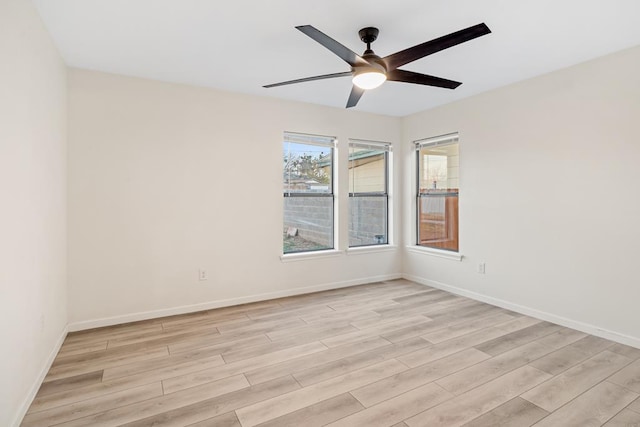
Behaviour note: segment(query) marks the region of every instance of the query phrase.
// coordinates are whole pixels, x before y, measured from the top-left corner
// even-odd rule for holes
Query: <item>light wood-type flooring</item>
[[[640,350],[408,281],[396,280],[73,333],[68,335],[23,422],[23,426],[302,426],[476,426],[640,426]]]

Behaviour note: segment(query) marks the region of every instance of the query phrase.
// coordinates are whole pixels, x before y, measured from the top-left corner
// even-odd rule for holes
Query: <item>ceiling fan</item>
[[[310,25],[297,26],[296,28],[331,51],[351,66],[350,71],[322,75],[276,83],[263,86],[267,88],[318,80],[351,76],[353,80],[353,86],[345,108],[355,107],[365,90],[376,88],[387,80],[445,88],[454,89],[463,83],[442,78],[399,69],[399,67],[424,57],[484,35],[491,33],[490,29],[482,23],[417,45],[381,58],[371,50],[371,43],[375,41],[379,33],[379,29],[372,27],[363,28],[359,32],[360,39],[368,46],[363,54],[359,55]]]

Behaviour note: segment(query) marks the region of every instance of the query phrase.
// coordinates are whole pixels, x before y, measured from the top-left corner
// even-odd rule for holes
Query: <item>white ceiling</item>
[[[329,51],[293,27],[310,24],[360,54],[365,48],[357,33],[360,28],[374,26],[380,28],[380,36],[372,47],[378,55],[383,56],[484,21],[493,33],[406,65],[401,68],[464,82],[457,90],[451,90],[391,82],[365,94],[355,109],[388,115],[403,116],[640,44],[640,0],[272,0],[33,0],[68,65],[76,67],[265,96],[283,98],[343,108],[352,85],[348,77],[266,89],[262,85],[298,78],[350,70],[349,66]]]

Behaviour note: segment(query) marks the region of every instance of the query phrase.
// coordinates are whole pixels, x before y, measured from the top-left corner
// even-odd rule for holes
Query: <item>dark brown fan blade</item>
[[[341,77],[351,76],[353,72],[349,71],[347,72],[335,73],[331,74],[315,76],[277,83],[263,86],[265,88],[269,88],[286,85],[299,83],[317,80],[327,79]]]
[[[356,105],[363,94],[365,90],[360,88],[355,85],[353,85],[349,98],[346,105],[346,108],[354,107]]]
[[[301,26],[297,26],[296,28],[331,51],[346,62],[353,67],[364,65],[368,65],[368,62],[360,56],[346,47],[310,25],[305,25]]]
[[[454,89],[463,83],[429,75],[422,74],[409,71],[396,69],[387,73],[387,80],[392,81],[402,82],[425,85],[439,87],[443,88]]]
[[[393,70],[403,65],[440,51],[468,41],[481,36],[491,33],[490,29],[483,23],[477,25],[449,34],[441,37],[409,48],[390,55],[384,58],[388,70]]]

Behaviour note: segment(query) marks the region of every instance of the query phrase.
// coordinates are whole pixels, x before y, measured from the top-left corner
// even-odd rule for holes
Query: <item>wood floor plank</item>
[[[635,412],[627,409],[624,409],[606,423],[605,422],[604,427],[640,427],[640,413]]]
[[[350,343],[351,342],[392,333],[397,330],[404,328],[410,325],[421,324],[432,321],[424,316],[411,316],[413,317],[406,318],[383,324],[384,325],[364,329],[354,332],[339,335],[335,337],[322,340],[323,343],[329,347],[333,347]]]
[[[349,321],[340,321],[336,322],[326,322],[322,325],[310,325],[306,324],[301,327],[278,331],[270,332],[266,334],[271,341],[296,340],[302,341],[313,335],[315,341],[316,340],[333,337],[332,336],[356,331],[358,330],[347,322]]]
[[[99,351],[106,350],[108,342],[108,340],[104,340],[93,343],[79,343],[75,346],[62,346],[58,354],[58,357],[70,356]]]
[[[333,313],[336,311],[329,306],[324,304],[319,304],[310,306],[306,305],[299,308],[289,309],[284,311],[282,310],[272,311],[268,313],[250,313],[248,316],[250,320],[263,322],[268,321],[280,321],[293,318],[301,318],[305,316],[318,315]]]
[[[555,333],[500,354],[494,357],[445,377],[436,382],[445,389],[457,395],[529,363],[534,360],[543,356],[580,338],[584,337],[584,333],[568,329],[562,329]]]
[[[433,343],[438,343],[471,333],[488,327],[497,325],[514,319],[514,317],[505,313],[500,313],[479,319],[471,319],[462,323],[456,324],[422,335],[423,338]]]
[[[298,410],[344,393],[367,384],[395,374],[406,369],[406,366],[394,359],[391,359],[348,374],[318,383],[312,385],[235,411],[243,427],[251,427]]]
[[[415,323],[411,325],[380,334],[381,337],[395,343],[407,340],[407,339],[414,338],[445,327],[450,323],[447,322],[430,320],[428,321]]]
[[[186,389],[172,394],[168,394],[129,405],[119,407],[86,417],[59,424],[62,427],[115,427],[185,406],[248,387],[249,385],[243,375],[237,375],[199,386]]]
[[[271,341],[263,334],[253,334],[247,337],[240,337],[217,339],[215,341],[209,340],[203,340],[199,339],[195,340],[182,341],[177,343],[168,344],[169,352],[173,355],[183,352],[187,352],[199,349],[215,349],[219,351],[218,355],[233,349],[239,349],[252,346],[258,344],[263,344]]]
[[[628,406],[628,409],[632,410],[636,412],[640,413],[640,398],[638,399],[637,399]]]
[[[31,412],[25,417],[21,426],[25,427],[36,426],[50,426],[100,413],[108,410],[146,400],[164,395],[160,381],[136,387],[113,393],[101,395],[97,397],[39,412]]]
[[[349,393],[345,393],[320,402],[263,423],[257,425],[260,427],[319,427],[324,426],[332,422],[350,415],[364,409],[362,405]]]
[[[391,359],[430,345],[431,344],[419,337],[397,343],[391,344],[365,352],[345,357],[341,359],[294,373],[293,375],[300,384],[305,387],[334,377],[386,360]]]
[[[434,332],[443,330],[450,327],[468,322],[470,320],[480,321],[485,315],[490,316],[503,310],[491,307],[487,308],[483,307],[479,310],[466,310],[458,312],[446,310],[446,314],[441,315],[434,313],[429,313],[431,322],[419,323],[397,330],[387,333],[380,334],[382,337],[392,342],[402,341],[412,337],[429,335]],[[504,319],[505,322],[511,319]]]
[[[451,393],[458,395],[463,393],[525,365],[530,361],[550,352],[552,350],[544,345],[534,341],[499,355],[440,379],[435,382]]]
[[[286,375],[293,374],[351,356],[385,346],[391,344],[387,341],[378,337],[374,337],[365,340],[332,348],[305,356],[292,359],[279,363],[255,369],[249,371],[245,371],[245,375],[251,384],[256,384]]]
[[[120,348],[108,349],[108,348],[102,351],[95,351],[86,353],[70,355],[62,355],[56,359],[52,365],[52,370],[58,369],[71,366],[76,366],[83,364],[89,364],[93,363],[97,364],[117,358],[127,357],[128,355],[153,353],[154,351],[166,349],[166,345],[145,346],[131,346]]]
[[[619,412],[632,401],[638,397],[638,394],[606,381],[598,384],[547,417],[534,425],[538,427],[594,426],[599,426],[605,423]]]
[[[547,416],[548,412],[523,399],[517,397],[465,424],[464,427],[513,427],[530,426],[541,419]]]
[[[460,426],[494,409],[519,395],[523,392],[541,383],[551,376],[530,366],[524,366],[483,385],[449,400],[404,421],[411,427],[422,427],[426,426],[433,427],[439,426],[446,427],[453,427]]]
[[[170,378],[163,380],[163,386],[166,393],[172,393],[181,390],[210,382],[233,375],[240,374],[246,371],[256,369],[263,366],[279,363],[285,360],[292,359],[321,351],[327,348],[320,343],[315,342],[297,347],[289,348],[271,353],[231,363]]]
[[[608,381],[621,386],[627,389],[635,392],[640,394],[640,358],[615,374],[608,378]]]
[[[607,349],[613,352],[628,357],[632,359],[636,359],[640,358],[640,349],[618,343],[616,343]]]
[[[556,375],[568,369],[602,351],[611,346],[611,342],[595,336],[587,336],[529,364],[535,367],[551,374]]]
[[[256,302],[231,306],[224,307],[192,313],[190,313],[163,318],[162,321],[164,324],[167,320],[174,323],[178,323],[182,321],[188,321],[194,318],[211,316],[222,317],[238,314],[248,315],[249,313],[262,312],[266,310],[280,310],[282,307],[278,300],[266,300]]]
[[[207,350],[197,350],[192,352],[180,353],[177,355],[167,355],[166,357],[136,362],[105,369],[102,381],[108,381],[118,378],[125,377],[139,373],[178,365],[182,363],[187,362],[206,359],[207,363],[211,365],[216,365],[216,360],[220,366],[226,363],[217,350],[205,349]]]
[[[304,333],[300,333],[298,330],[288,336],[284,335],[271,339],[274,345],[289,346],[299,345],[315,341],[321,341],[338,335],[350,333],[357,331],[358,330],[345,322],[338,322],[325,325],[314,330],[313,328]]]
[[[561,329],[560,326],[547,322],[541,322],[532,326],[512,332],[503,336],[476,346],[477,349],[491,355],[495,356],[502,353],[530,342],[536,339],[553,333]]]
[[[161,357],[169,356],[168,347],[161,347],[148,350],[139,351],[130,353],[124,353],[107,356],[102,358],[81,363],[52,366],[47,375],[45,381],[50,381],[88,373],[100,368],[104,369],[117,366],[135,362],[149,360]]]
[[[371,330],[377,327],[381,327],[399,322],[401,322],[409,316],[422,321],[427,318],[421,314],[423,313],[410,313],[406,312],[401,314],[388,315],[382,315],[374,311],[373,312],[376,316],[376,317],[354,320],[350,322],[351,325],[361,330]]]
[[[432,293],[438,293],[439,290],[437,290],[434,288],[429,288],[407,295],[393,298],[393,300],[399,303],[416,302],[426,298],[427,300],[431,297]]]
[[[398,311],[391,313],[382,313],[382,314],[375,312],[378,316],[378,318],[366,319],[354,321],[351,324],[359,329],[364,329],[403,319],[409,316],[422,316],[429,317],[429,313],[439,313],[445,310],[460,310],[472,307],[477,307],[483,304],[470,300],[461,299],[459,300],[452,300],[428,304],[410,309],[406,309],[403,311]]]
[[[430,383],[409,391],[391,399],[382,402],[328,425],[332,427],[374,426],[385,427],[400,422],[440,403],[452,397],[452,395],[434,383]]]
[[[375,320],[380,318],[380,315],[370,310],[357,311],[352,311],[335,312],[331,313],[309,316],[302,316],[301,319],[311,325],[318,323],[332,322],[337,321],[348,321],[352,326],[357,327],[353,324],[356,322],[368,320]]]
[[[224,394],[176,408],[145,418],[124,425],[128,427],[167,426],[183,426],[195,423],[207,421],[212,424],[215,418],[245,406],[301,388],[291,376],[287,376],[278,379]]]
[[[158,320],[129,323],[76,332],[69,332],[61,348],[72,346],[80,346],[101,341],[135,335],[139,335],[142,333],[151,333],[162,330],[162,320]]]
[[[219,331],[217,327],[207,326],[203,328],[196,328],[188,330],[165,330],[163,329],[157,332],[139,334],[122,338],[112,338],[108,340],[108,349],[116,347],[125,346],[142,343],[152,343],[155,345],[164,345],[175,340],[185,339],[192,337],[208,337],[214,335],[219,335]]]
[[[370,407],[385,400],[387,400],[431,382],[450,374],[483,361],[490,357],[484,353],[472,348],[470,348],[441,359],[402,372],[352,391],[351,394],[366,407]]]
[[[122,391],[136,386],[143,385],[155,382],[159,382],[164,379],[178,377],[192,372],[205,371],[214,367],[220,366],[219,358],[214,357],[212,361],[206,358],[182,363],[175,365],[137,373],[126,377],[122,377],[107,381],[81,387],[71,390],[54,393],[43,396],[37,396],[32,403],[31,407],[34,411],[38,411],[71,404],[76,402],[106,394]]]
[[[214,309],[181,315],[164,317],[160,319],[163,329],[177,328],[190,325],[196,325],[202,322],[204,322],[208,324],[218,322],[224,323],[229,321],[248,320],[249,318],[245,311],[225,312],[225,309]],[[272,303],[271,306],[275,306]]]
[[[172,321],[167,318],[161,324],[164,331],[189,330],[193,328],[207,327],[211,326],[216,327],[219,325],[244,322],[251,319],[245,314],[232,314],[217,316],[211,312],[205,312],[206,314],[202,316],[188,320],[183,318],[181,321]]]
[[[444,319],[461,321],[474,318],[478,318],[481,316],[487,316],[500,313],[515,315],[515,313],[508,310],[460,297],[457,299],[438,303],[442,308],[435,310],[436,306],[432,309],[427,309],[423,314],[435,320]]]
[[[46,381],[42,383],[36,395],[41,396],[85,386],[86,385],[102,382],[104,370],[100,370],[74,376],[63,378],[58,380]]]
[[[505,334],[517,331],[538,324],[543,323],[543,321],[539,319],[534,318],[527,316],[522,316],[511,321],[509,321],[495,327],[504,331]]]
[[[384,307],[373,310],[377,313],[388,316],[389,315],[412,313],[417,314],[425,311],[425,304],[432,303],[461,300],[461,297],[443,292],[440,294],[435,295],[428,301],[422,301],[409,304],[401,304],[398,306]]]
[[[491,327],[450,340],[398,357],[399,360],[411,367],[415,367],[452,354],[465,349],[494,339],[505,335],[506,332],[500,327]]]
[[[523,394],[523,398],[550,412],[554,411],[614,373],[631,363],[631,359],[621,355],[606,350],[576,366]]]
[[[596,354],[600,352],[611,348],[614,344],[613,342],[596,336],[589,335],[584,338],[572,344],[571,346],[576,349],[591,356]]]
[[[346,310],[349,311],[371,310],[389,307],[397,307],[402,304],[390,299],[377,297],[367,301],[349,300],[348,301],[340,300],[327,304],[327,306],[333,310],[338,312]]]
[[[293,340],[284,340],[276,342],[271,341],[261,344],[240,349],[231,349],[223,353],[222,356],[227,364],[265,355],[279,351],[283,351],[295,347],[310,343],[317,342],[317,340],[309,339],[300,340],[300,341],[292,339]]]
[[[241,323],[235,323],[231,325],[223,325],[218,328],[220,333],[230,335],[234,332],[241,330],[243,332],[252,331],[262,333],[285,329],[297,326],[306,326],[305,322],[295,316],[294,318],[289,318],[282,320],[269,320],[265,321],[255,320],[251,320]]]
[[[242,427],[234,411],[212,418],[197,423],[191,424],[186,427]]]

